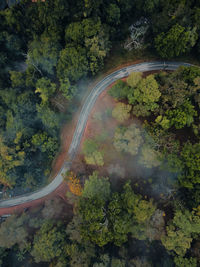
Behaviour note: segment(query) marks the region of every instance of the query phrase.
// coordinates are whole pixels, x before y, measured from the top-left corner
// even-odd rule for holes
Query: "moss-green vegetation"
[[[110,155],[109,162],[107,156],[110,152],[110,147],[105,151],[104,162],[114,166],[120,157],[121,164],[133,164],[131,176],[133,182],[137,180],[136,170],[142,166],[144,174],[140,173],[141,179],[145,180],[145,170],[150,169],[149,181],[150,195],[155,195],[155,188],[160,184],[164,182],[169,189],[168,193],[161,191],[156,193],[160,197],[164,196],[166,203],[169,196],[175,199],[170,203],[174,212],[168,210],[166,214],[162,211],[156,209],[156,205],[151,200],[147,201],[143,199],[138,200],[131,189],[130,184],[124,186],[129,191],[121,191],[113,194],[114,200],[109,200],[108,208],[113,205],[115,213],[115,219],[105,218],[107,213],[103,202],[96,197],[91,203],[88,198],[80,207],[81,213],[86,214],[85,206],[92,205],[90,210],[97,211],[93,206],[97,205],[99,210],[105,210],[99,216],[93,215],[98,220],[91,223],[103,227],[98,235],[94,236],[93,227],[90,233],[90,219],[83,218],[89,222],[85,228],[81,230],[86,239],[95,243],[100,247],[112,242],[117,246],[121,246],[125,242],[128,234],[139,240],[160,240],[162,244],[171,255],[175,256],[174,261],[177,266],[188,264],[192,266],[197,266],[197,260],[192,253],[191,245],[194,240],[199,238],[200,230],[200,219],[198,211],[199,201],[198,195],[199,191],[199,124],[200,113],[198,100],[199,90],[198,80],[199,74],[199,69],[195,67],[182,67],[171,73],[162,72],[142,78],[141,73],[131,74],[126,81],[118,81],[108,92],[118,102],[113,110],[114,118],[118,124],[110,136],[112,145],[116,152]],[[119,110],[120,106],[125,107],[124,102],[128,102],[130,107],[128,116],[124,117],[124,108]],[[134,198],[133,207],[127,207],[122,199],[125,194],[129,196],[129,206]],[[112,225],[114,221],[120,224],[113,228],[119,232],[112,233]],[[124,214],[120,214],[120,201],[123,201]],[[99,142],[99,148],[107,141],[105,139]],[[120,222],[121,218],[125,218],[123,222],[123,228]],[[139,111],[134,108],[141,104]],[[184,257],[188,252],[191,257]],[[167,220],[162,219],[167,214]],[[164,172],[167,177],[163,180]],[[108,170],[104,166],[104,173]],[[156,226],[156,221],[161,223]],[[144,190],[145,186],[139,190]]]
[[[144,77],[142,73],[132,73],[126,81],[118,81],[109,91],[110,96],[117,102],[115,106],[93,116],[97,127],[91,137],[83,143],[83,158],[73,166],[69,189],[71,190],[70,200],[74,205],[74,209],[59,199],[46,202],[40,209],[8,217],[0,226],[0,266],[49,266],[62,267],[71,266],[76,267],[105,266],[109,267],[156,266],[196,267],[200,265],[200,160],[200,120],[200,69],[196,67],[182,67],[172,73],[162,72]],[[51,164],[59,147],[59,130],[64,117],[69,118],[78,105],[84,91],[82,82],[101,75],[122,64],[139,60],[166,60],[187,61],[199,65],[200,37],[200,3],[195,0],[186,1],[128,0],[49,0],[32,2],[31,0],[9,1],[19,3],[8,8],[5,0],[0,2],[0,83],[0,189],[10,188],[28,191],[44,184],[51,169]],[[142,19],[148,22],[148,31],[138,40],[134,39],[137,34],[130,35],[129,27]],[[123,48],[128,42],[133,42],[131,52]],[[133,44],[141,41],[140,49],[135,49]],[[100,173],[92,172],[97,168]]]

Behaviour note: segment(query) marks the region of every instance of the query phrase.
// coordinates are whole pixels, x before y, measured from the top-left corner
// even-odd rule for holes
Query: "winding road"
[[[83,104],[77,124],[70,147],[67,153],[68,155],[69,161],[64,163],[59,172],[51,183],[44,187],[34,192],[11,198],[6,200],[0,200],[0,208],[12,207],[39,199],[51,193],[62,183],[63,179],[63,175],[70,167],[71,163],[75,156],[80,144],[86,125],[89,115],[99,95],[110,85],[117,80],[128,76],[132,72],[142,72],[160,70],[175,70],[182,65],[187,66],[191,66],[191,64],[180,62],[161,62],[158,61],[154,62],[148,62],[131,65],[120,69],[108,75],[104,78],[93,88]]]

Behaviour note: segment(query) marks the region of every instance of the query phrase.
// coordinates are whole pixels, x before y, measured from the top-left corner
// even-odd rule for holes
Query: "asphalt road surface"
[[[127,76],[132,72],[142,72],[160,70],[176,70],[180,65],[188,66],[192,66],[186,63],[180,62],[157,62],[146,62],[128,66],[120,69],[110,74],[103,79],[93,88],[88,96],[85,101],[83,105],[73,137],[68,153],[69,161],[64,163],[59,172],[52,182],[46,186],[34,192],[15,197],[5,200],[0,200],[0,208],[12,207],[38,199],[39,199],[51,193],[62,183],[63,179],[63,175],[70,167],[70,165],[75,156],[80,144],[89,115],[99,95],[111,84],[117,80]]]

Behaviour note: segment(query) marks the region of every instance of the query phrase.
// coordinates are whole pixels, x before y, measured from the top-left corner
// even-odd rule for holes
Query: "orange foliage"
[[[80,196],[82,193],[82,188],[80,183],[80,179],[76,177],[76,175],[71,171],[67,173],[67,177],[66,178],[69,188],[72,194],[73,193],[75,195]]]

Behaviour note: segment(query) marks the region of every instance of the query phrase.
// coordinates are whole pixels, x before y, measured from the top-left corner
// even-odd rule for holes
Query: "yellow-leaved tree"
[[[65,179],[69,187],[71,193],[77,196],[80,196],[82,193],[82,187],[80,183],[80,179],[78,178],[74,172],[70,171],[68,171],[65,175],[64,179]]]

